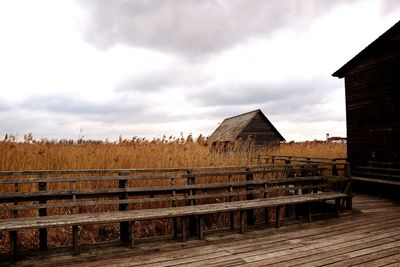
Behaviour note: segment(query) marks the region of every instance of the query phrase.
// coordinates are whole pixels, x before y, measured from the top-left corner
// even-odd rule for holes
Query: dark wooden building
[[[345,84],[347,127],[347,140],[348,158],[352,165],[361,166],[369,166],[377,162],[388,162],[387,166],[400,163],[400,21],[393,26],[333,74],[333,77],[344,78]],[[355,168],[353,172],[357,171],[363,174],[372,170]]]
[[[285,140],[283,137],[263,113],[260,109],[225,119],[213,133],[210,137],[212,144],[233,142],[237,140],[246,140],[251,139],[256,146],[275,144]]]

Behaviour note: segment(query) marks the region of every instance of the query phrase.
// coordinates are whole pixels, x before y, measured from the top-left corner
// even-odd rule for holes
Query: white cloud
[[[0,101],[0,136],[8,132],[23,134],[30,132],[39,137],[76,138],[81,127],[88,138],[116,138],[121,134],[127,137],[138,136],[150,137],[183,133],[210,134],[223,118],[254,109],[261,108],[287,140],[323,139],[326,132],[336,135],[345,135],[344,81],[329,76],[337,69],[396,22],[400,14],[400,8],[390,0],[376,1],[342,1],[328,4],[317,1],[301,1],[294,5],[289,1],[219,1],[149,2],[150,6],[131,1],[127,6],[117,4],[126,2],[95,2],[87,3],[67,1],[25,1],[17,0],[0,2]]]

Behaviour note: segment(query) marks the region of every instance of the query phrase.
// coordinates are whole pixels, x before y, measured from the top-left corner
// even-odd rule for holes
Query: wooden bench
[[[290,176],[296,176],[306,169],[314,176],[287,178],[288,168],[282,165],[249,166],[183,169],[162,169],[56,171],[8,172],[0,172],[0,183],[3,189],[0,193],[0,213],[4,219],[0,220],[0,231],[8,231],[10,238],[10,254],[15,256],[17,251],[17,231],[27,229],[39,229],[40,249],[47,249],[47,227],[72,227],[72,237],[74,252],[79,254],[79,225],[120,223],[120,240],[134,244],[134,222],[161,219],[172,219],[173,236],[178,237],[178,219],[180,219],[182,241],[186,241],[188,229],[203,238],[204,234],[204,218],[209,215],[220,213],[228,213],[230,228],[235,228],[235,212],[239,213],[240,232],[244,232],[247,218],[247,224],[254,224],[254,208],[263,210],[265,223],[269,222],[269,208],[275,208],[275,226],[279,227],[281,206],[307,204],[334,200],[337,214],[342,200],[352,201],[348,194],[337,192],[327,192],[327,179],[319,173],[323,170],[315,165],[301,166],[291,165]],[[52,210],[60,211],[64,212],[58,216],[53,214]],[[19,217],[20,213],[26,213],[31,216]],[[311,208],[307,218],[311,220]],[[335,178],[345,182],[349,181],[341,178]]]

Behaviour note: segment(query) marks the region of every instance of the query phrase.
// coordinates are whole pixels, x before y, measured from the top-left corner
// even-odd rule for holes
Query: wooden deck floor
[[[364,266],[398,266],[400,262],[400,204],[391,201],[368,196],[357,195],[354,199],[354,212],[337,218],[324,219],[309,223],[299,223],[287,225],[277,229],[271,227],[249,230],[243,235],[236,233],[219,233],[206,236],[205,240],[190,240],[184,244],[178,241],[161,241],[139,244],[133,249],[128,247],[115,245],[89,250],[78,257],[73,257],[67,253],[59,253],[33,260],[26,259],[17,263],[18,266],[28,265],[53,266],[65,265],[72,266],[194,266],[341,266],[357,265]]]

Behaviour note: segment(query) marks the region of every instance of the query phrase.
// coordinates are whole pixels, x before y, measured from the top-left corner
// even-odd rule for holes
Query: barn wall
[[[368,57],[349,70],[345,75],[348,149],[348,157],[351,162],[359,162],[366,163],[367,161],[400,162],[400,56],[399,52],[400,42],[400,36],[398,34],[390,39]]]
[[[247,125],[239,136],[240,139],[247,140],[250,136],[254,140],[254,144],[257,145],[265,145],[279,143],[279,138],[273,130],[266,122],[263,117],[259,114],[257,114],[248,125]]]

